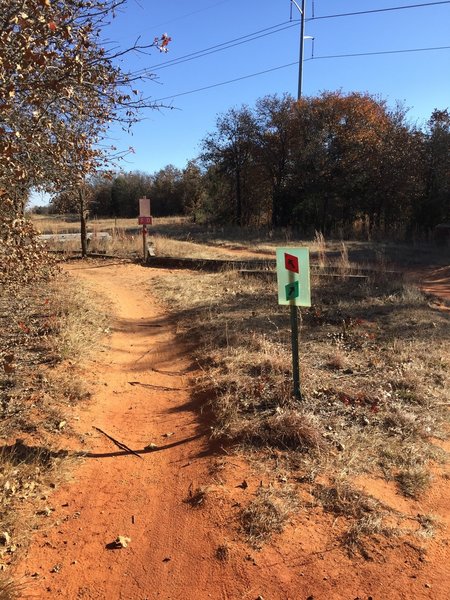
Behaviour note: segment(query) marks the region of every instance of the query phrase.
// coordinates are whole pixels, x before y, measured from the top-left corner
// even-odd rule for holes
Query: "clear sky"
[[[258,98],[268,94],[297,93],[298,64],[277,68],[299,61],[299,12],[294,6],[292,23],[290,23],[290,0],[129,0],[125,8],[120,12],[107,33],[108,38],[123,47],[132,45],[138,36],[145,42],[166,32],[172,38],[167,55],[154,50],[150,56],[134,56],[123,66],[133,68],[151,67],[159,79],[139,87],[145,94],[173,108],[147,112],[130,137],[114,127],[110,142],[122,148],[132,146],[135,151],[122,166],[126,170],[140,170],[151,173],[170,163],[182,169],[188,160],[199,155],[201,138],[214,129],[216,116],[233,106],[253,105]],[[410,108],[409,117],[420,124],[426,121],[434,108],[450,107],[450,49],[328,59],[319,57],[340,55],[450,46],[450,2],[431,5],[431,0],[306,0],[306,35],[314,37],[314,49],[310,39],[305,42],[303,95],[315,95],[325,90],[359,91],[382,95],[392,106],[398,99]],[[249,35],[259,38],[182,62],[183,57]],[[358,15],[329,17],[339,14],[415,5],[428,6]],[[193,93],[181,94],[271,69],[268,73]]]

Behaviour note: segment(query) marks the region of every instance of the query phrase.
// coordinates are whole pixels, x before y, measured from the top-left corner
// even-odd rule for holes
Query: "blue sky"
[[[216,116],[233,106],[253,105],[258,98],[268,94],[297,93],[297,64],[258,76],[195,93],[176,96],[185,92],[299,61],[299,23],[290,23],[290,0],[159,0],[130,0],[107,31],[108,38],[123,47],[132,45],[139,35],[143,41],[149,41],[165,32],[172,37],[169,53],[161,54],[155,50],[150,56],[129,58],[125,68],[151,67],[158,77],[157,82],[149,82],[139,88],[146,94],[174,108],[147,112],[141,122],[134,127],[132,135],[126,135],[115,127],[111,132],[111,142],[122,148],[133,147],[135,151],[122,166],[126,170],[140,170],[151,173],[170,163],[182,169],[188,160],[199,155],[201,138],[214,129]],[[434,108],[450,107],[450,50],[325,59],[320,56],[450,46],[450,3],[363,15],[318,19],[324,16],[417,4],[427,4],[429,0],[307,0],[306,18],[317,17],[307,22],[305,34],[314,36],[314,56],[312,60],[312,41],[306,40],[303,95],[315,95],[325,90],[361,91],[380,95],[393,105],[397,99],[409,107],[411,120],[424,124]],[[277,26],[285,30],[177,65],[170,62],[192,53],[263,30]],[[298,11],[294,9],[292,18],[299,19]]]

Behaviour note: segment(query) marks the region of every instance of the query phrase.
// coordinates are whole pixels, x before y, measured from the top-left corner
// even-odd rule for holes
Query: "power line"
[[[152,26],[154,28],[160,27],[185,18],[204,11],[209,10],[216,7],[217,6],[225,3],[229,1],[230,0],[221,0],[212,5],[181,15],[176,17],[172,19]]]
[[[450,49],[450,46],[442,46],[438,47],[420,48],[398,50],[381,51],[360,53],[344,54],[329,55],[317,56],[305,59],[305,62],[308,61],[323,59],[331,59],[352,57],[371,56],[378,55],[395,54],[415,52],[432,51],[436,51]]]
[[[206,86],[192,90],[175,94],[154,100],[155,103],[164,101],[210,89],[226,85],[265,74],[279,70],[299,64],[297,60],[283,65],[229,80]],[[442,46],[438,47],[417,48],[400,50],[381,51],[361,53],[343,54],[336,55],[318,56],[306,60],[310,61],[312,60],[344,58],[354,57],[369,56],[404,53],[449,50],[450,46]]]
[[[167,61],[148,67],[149,69],[154,70],[167,67],[190,60],[204,56],[251,41],[254,39],[258,39],[289,28],[297,26],[299,21],[297,20],[294,22],[286,21],[273,26],[262,29],[257,31],[228,41],[188,54],[182,56],[178,58]]]
[[[407,5],[395,7],[390,7],[379,9],[374,9],[362,11],[356,11],[352,12],[310,17],[305,19],[307,23],[308,22],[312,21],[343,17],[354,16],[378,13],[389,12],[400,10],[427,7],[439,5],[443,5],[450,4],[450,0],[443,0],[439,1],[417,4]]]
[[[182,56],[178,58],[167,61],[148,67],[153,71],[174,66],[231,48],[277,33],[296,26],[300,20],[286,21],[273,26],[262,29],[237,38],[196,51]],[[377,9],[333,14],[307,18],[307,22],[318,20],[322,20],[336,18],[371,14],[426,7],[450,4],[450,0],[443,0],[438,1]]]
[[[290,63],[269,69],[248,75],[215,84],[176,94],[155,100],[154,102],[159,102],[170,99],[206,90],[225,85],[264,74],[282,69],[290,66],[297,65],[298,61]]]

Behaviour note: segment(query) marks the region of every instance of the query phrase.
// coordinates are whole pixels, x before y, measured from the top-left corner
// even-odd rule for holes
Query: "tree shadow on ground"
[[[59,450],[55,451],[41,446],[30,446],[19,439],[13,444],[0,447],[0,455],[4,461],[5,460],[16,466],[23,464],[38,464],[47,467],[51,466],[54,459],[68,457],[70,453],[66,450]]]

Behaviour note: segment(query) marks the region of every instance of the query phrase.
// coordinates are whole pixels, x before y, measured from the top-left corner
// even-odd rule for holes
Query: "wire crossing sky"
[[[164,2],[152,0],[129,0],[105,34],[108,43],[120,47],[130,46],[138,39],[144,44],[165,32],[172,38],[168,54],[134,55],[130,60],[134,71],[151,66],[157,78],[139,90],[168,107],[147,113],[144,120],[133,128],[133,135],[128,135],[116,128],[111,131],[111,144],[125,148],[132,146],[135,151],[123,164],[123,169],[153,172],[169,164],[182,168],[199,154],[201,138],[214,129],[217,115],[242,104],[253,106],[257,99],[266,95],[289,93],[295,97],[297,89],[300,30],[299,12],[294,6],[291,14],[290,0],[191,0],[188,4],[183,0]],[[312,96],[327,90],[357,91],[380,95],[392,106],[398,101],[410,108],[409,116],[412,121],[424,124],[434,108],[450,107],[450,1],[389,0],[306,0],[305,53],[303,95]]]

